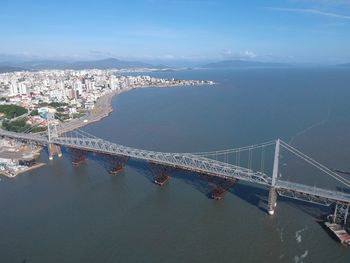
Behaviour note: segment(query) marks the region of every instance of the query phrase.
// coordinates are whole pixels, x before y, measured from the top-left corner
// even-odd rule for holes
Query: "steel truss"
[[[335,203],[342,203],[346,204],[350,203],[350,195],[337,191],[332,191],[300,184],[277,180],[279,151],[275,151],[275,160],[276,166],[274,173],[276,175],[271,177],[262,172],[258,172],[232,164],[205,157],[211,155],[211,153],[199,153],[195,154],[187,153],[171,153],[143,150],[121,145],[104,140],[79,130],[62,134],[55,128],[55,124],[50,123],[47,136],[40,134],[24,134],[5,131],[0,129],[0,136],[5,137],[42,144],[53,144],[81,150],[91,152],[137,159],[157,164],[181,169],[201,174],[218,177],[227,180],[240,180],[266,186],[268,188],[272,187],[279,195],[299,200],[328,206]],[[304,159],[309,163],[345,185],[350,185],[350,182],[341,177],[297,150],[282,141],[276,140],[276,150],[280,145]],[[267,143],[243,148],[238,151],[246,148],[250,150],[256,147],[263,147],[267,145],[271,145],[271,141]],[[215,154],[220,153],[237,152],[235,149],[216,152]],[[278,197],[273,196],[273,202]],[[50,122],[56,121],[51,117]]]

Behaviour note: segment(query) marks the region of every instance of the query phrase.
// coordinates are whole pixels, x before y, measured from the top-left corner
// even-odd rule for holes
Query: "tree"
[[[32,116],[38,116],[39,114],[38,110],[37,109],[33,110],[30,114]]]
[[[20,132],[29,131],[33,133],[38,132],[46,131],[46,128],[44,127],[37,127],[26,124],[27,118],[20,118],[13,121],[8,120],[4,120],[2,123],[2,128],[6,130],[16,132]]]
[[[6,118],[11,119],[22,115],[27,113],[28,111],[28,110],[22,107],[15,105],[0,105],[0,112],[4,113]]]
[[[31,126],[26,124],[26,118],[20,118],[13,121],[5,120],[3,121],[2,125],[5,130],[17,132],[22,132],[30,128]]]
[[[63,107],[69,105],[66,103],[52,102],[48,105],[55,108]]]

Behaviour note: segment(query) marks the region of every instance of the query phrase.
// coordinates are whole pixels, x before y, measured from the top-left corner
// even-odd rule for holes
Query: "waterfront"
[[[30,71],[0,74],[0,93],[1,97],[0,122],[0,129],[11,131],[31,133],[46,131],[48,124],[46,116],[48,112],[54,112],[56,116],[61,122],[58,129],[60,134],[80,128],[107,117],[113,111],[111,103],[113,97],[127,91],[134,89],[153,87],[157,88],[200,85],[214,85],[213,81],[189,80],[163,79],[143,75],[133,76],[114,75],[120,70],[98,70],[52,70],[32,72]],[[11,177],[41,166],[37,165],[28,167],[20,165],[21,158],[8,159],[4,158],[0,163],[0,170],[5,175]],[[0,141],[11,145],[11,140]],[[137,69],[131,69],[130,72],[138,72]],[[15,144],[11,151],[17,151]]]
[[[19,262],[25,259],[29,262],[75,262],[79,261],[92,262],[178,262],[209,261],[232,262],[269,260],[284,262],[301,262],[300,257],[305,256],[304,261],[348,262],[350,256],[349,252],[331,239],[309,213],[319,210],[314,207],[299,206],[295,203],[280,201],[274,218],[269,218],[261,208],[259,197],[266,198],[267,192],[244,185],[236,185],[221,203],[209,199],[195,187],[182,179],[174,178],[163,188],[159,188],[150,182],[146,164],[132,161],[123,174],[112,178],[97,161],[89,160],[87,165],[74,169],[69,163],[69,157],[66,152],[63,159],[52,162],[46,167],[12,180],[5,179],[0,182],[1,210],[1,254],[5,262]],[[154,75],[170,76],[175,74],[179,78],[213,79],[219,83],[218,87],[175,89],[153,89],[137,90],[122,94],[113,100],[113,111],[110,117],[86,127],[85,130],[100,137],[123,144],[153,150],[185,152],[221,149],[261,142],[279,137],[287,141],[302,131],[307,131],[294,139],[294,144],[327,165],[348,170],[347,153],[349,123],[347,117],[349,110],[347,101],[348,95],[349,72],[345,70],[333,70],[261,69],[257,70],[161,72]],[[329,117],[329,122],[314,129],[305,130],[320,122]],[[47,157],[44,153],[41,158],[46,161]]]

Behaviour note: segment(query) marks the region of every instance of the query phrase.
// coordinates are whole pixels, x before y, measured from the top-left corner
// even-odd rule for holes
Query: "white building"
[[[10,87],[10,96],[17,96],[18,94],[18,87],[16,82],[11,82]]]
[[[18,93],[21,95],[27,95],[27,89],[26,85],[22,82],[18,84]]]

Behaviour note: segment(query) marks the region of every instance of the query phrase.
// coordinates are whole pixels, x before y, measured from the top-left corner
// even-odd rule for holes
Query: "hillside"
[[[234,60],[223,60],[225,61],[221,61],[207,64],[202,66],[204,68],[247,68],[266,67],[286,67],[290,66],[288,64],[278,63],[262,62],[254,61]]]
[[[23,71],[26,69],[19,67],[10,66],[2,65],[4,66],[0,65],[0,73],[13,72],[19,71]]]

